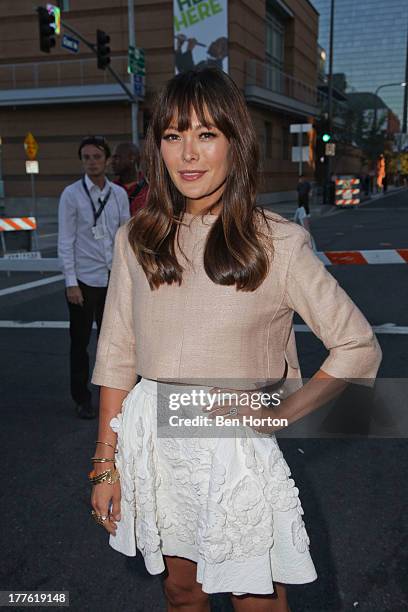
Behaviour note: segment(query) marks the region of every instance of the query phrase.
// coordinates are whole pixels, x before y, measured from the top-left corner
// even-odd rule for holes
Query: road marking
[[[408,249],[372,249],[374,250],[344,251],[326,251],[318,252],[317,255],[326,266],[333,265],[351,265],[374,264],[401,264],[408,263]]]
[[[372,326],[373,331],[377,334],[397,334],[408,335],[408,326],[398,326],[392,323],[387,323],[382,325],[376,325]],[[311,332],[311,329],[307,325],[301,324],[295,324],[294,326],[295,332],[305,333]]]
[[[30,321],[26,322],[22,321],[6,320],[0,320],[0,328],[36,329],[69,329],[69,321]],[[385,323],[387,324],[372,326],[373,331],[377,334],[408,335],[408,326],[398,326],[392,323]],[[302,324],[295,324],[294,327],[295,332],[302,333],[313,333],[311,329],[306,325]],[[96,329],[96,324],[94,323],[92,328]]]
[[[60,281],[64,279],[64,275],[53,276],[48,278],[30,282],[6,288],[0,290],[0,297],[23,291],[53,283]]]

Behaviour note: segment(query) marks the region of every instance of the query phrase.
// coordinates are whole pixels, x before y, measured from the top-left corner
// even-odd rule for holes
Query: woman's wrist
[[[93,463],[93,471],[94,471],[96,475],[98,475],[107,470],[113,470],[116,466],[115,467],[115,462],[113,459],[111,462],[101,463]]]

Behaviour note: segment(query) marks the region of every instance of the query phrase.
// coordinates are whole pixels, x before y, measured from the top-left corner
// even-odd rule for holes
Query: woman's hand
[[[220,403],[215,403],[210,406],[203,408],[204,415],[212,419],[216,419],[216,424],[223,425],[223,419],[237,419],[243,426],[248,426],[261,433],[268,433],[272,434],[288,424],[281,422],[273,408],[280,405],[282,401],[278,392],[270,394],[265,391],[226,389],[213,388],[209,393],[221,398]]]
[[[102,517],[108,517],[103,522],[103,526],[110,534],[114,536],[116,535],[117,523],[121,518],[120,514],[121,504],[121,497],[120,480],[113,485],[105,482],[103,482],[93,486],[91,497],[91,504],[96,514]]]

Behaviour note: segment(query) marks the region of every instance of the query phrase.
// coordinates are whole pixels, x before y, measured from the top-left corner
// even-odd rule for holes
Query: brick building
[[[37,179],[38,196],[56,197],[65,185],[75,180],[81,170],[77,155],[77,145],[84,134],[105,135],[112,144],[130,138],[131,128],[130,106],[125,94],[108,73],[97,69],[95,55],[81,43],[79,53],[74,54],[62,48],[59,39],[49,55],[40,52],[35,4],[32,0],[2,0],[0,7],[0,134],[2,141],[0,177],[6,198],[18,198],[30,196],[30,183],[25,173],[23,140],[27,132],[32,132],[39,143],[40,174]],[[229,0],[228,5],[229,72],[243,90],[252,115],[263,153],[263,190],[273,199],[295,189],[298,166],[289,160],[291,155],[290,123],[312,122],[320,113],[317,88],[318,56],[318,15],[309,0]],[[136,44],[145,49],[146,65],[146,96],[140,104],[138,121],[140,139],[142,143],[156,91],[174,74],[173,27],[173,0],[135,0]],[[62,18],[89,40],[94,41],[97,27],[111,36],[112,66],[127,81],[128,0],[60,0]],[[305,164],[305,171],[312,174],[312,168]]]

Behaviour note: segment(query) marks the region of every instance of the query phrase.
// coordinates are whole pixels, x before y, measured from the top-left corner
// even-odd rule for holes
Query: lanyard
[[[82,185],[91,204],[93,212],[94,218],[94,228],[96,225],[98,220],[102,213],[110,197],[111,193],[111,187],[104,199],[98,198],[99,208],[97,212],[92,198],[90,194],[84,178],[83,176],[82,181]]]

